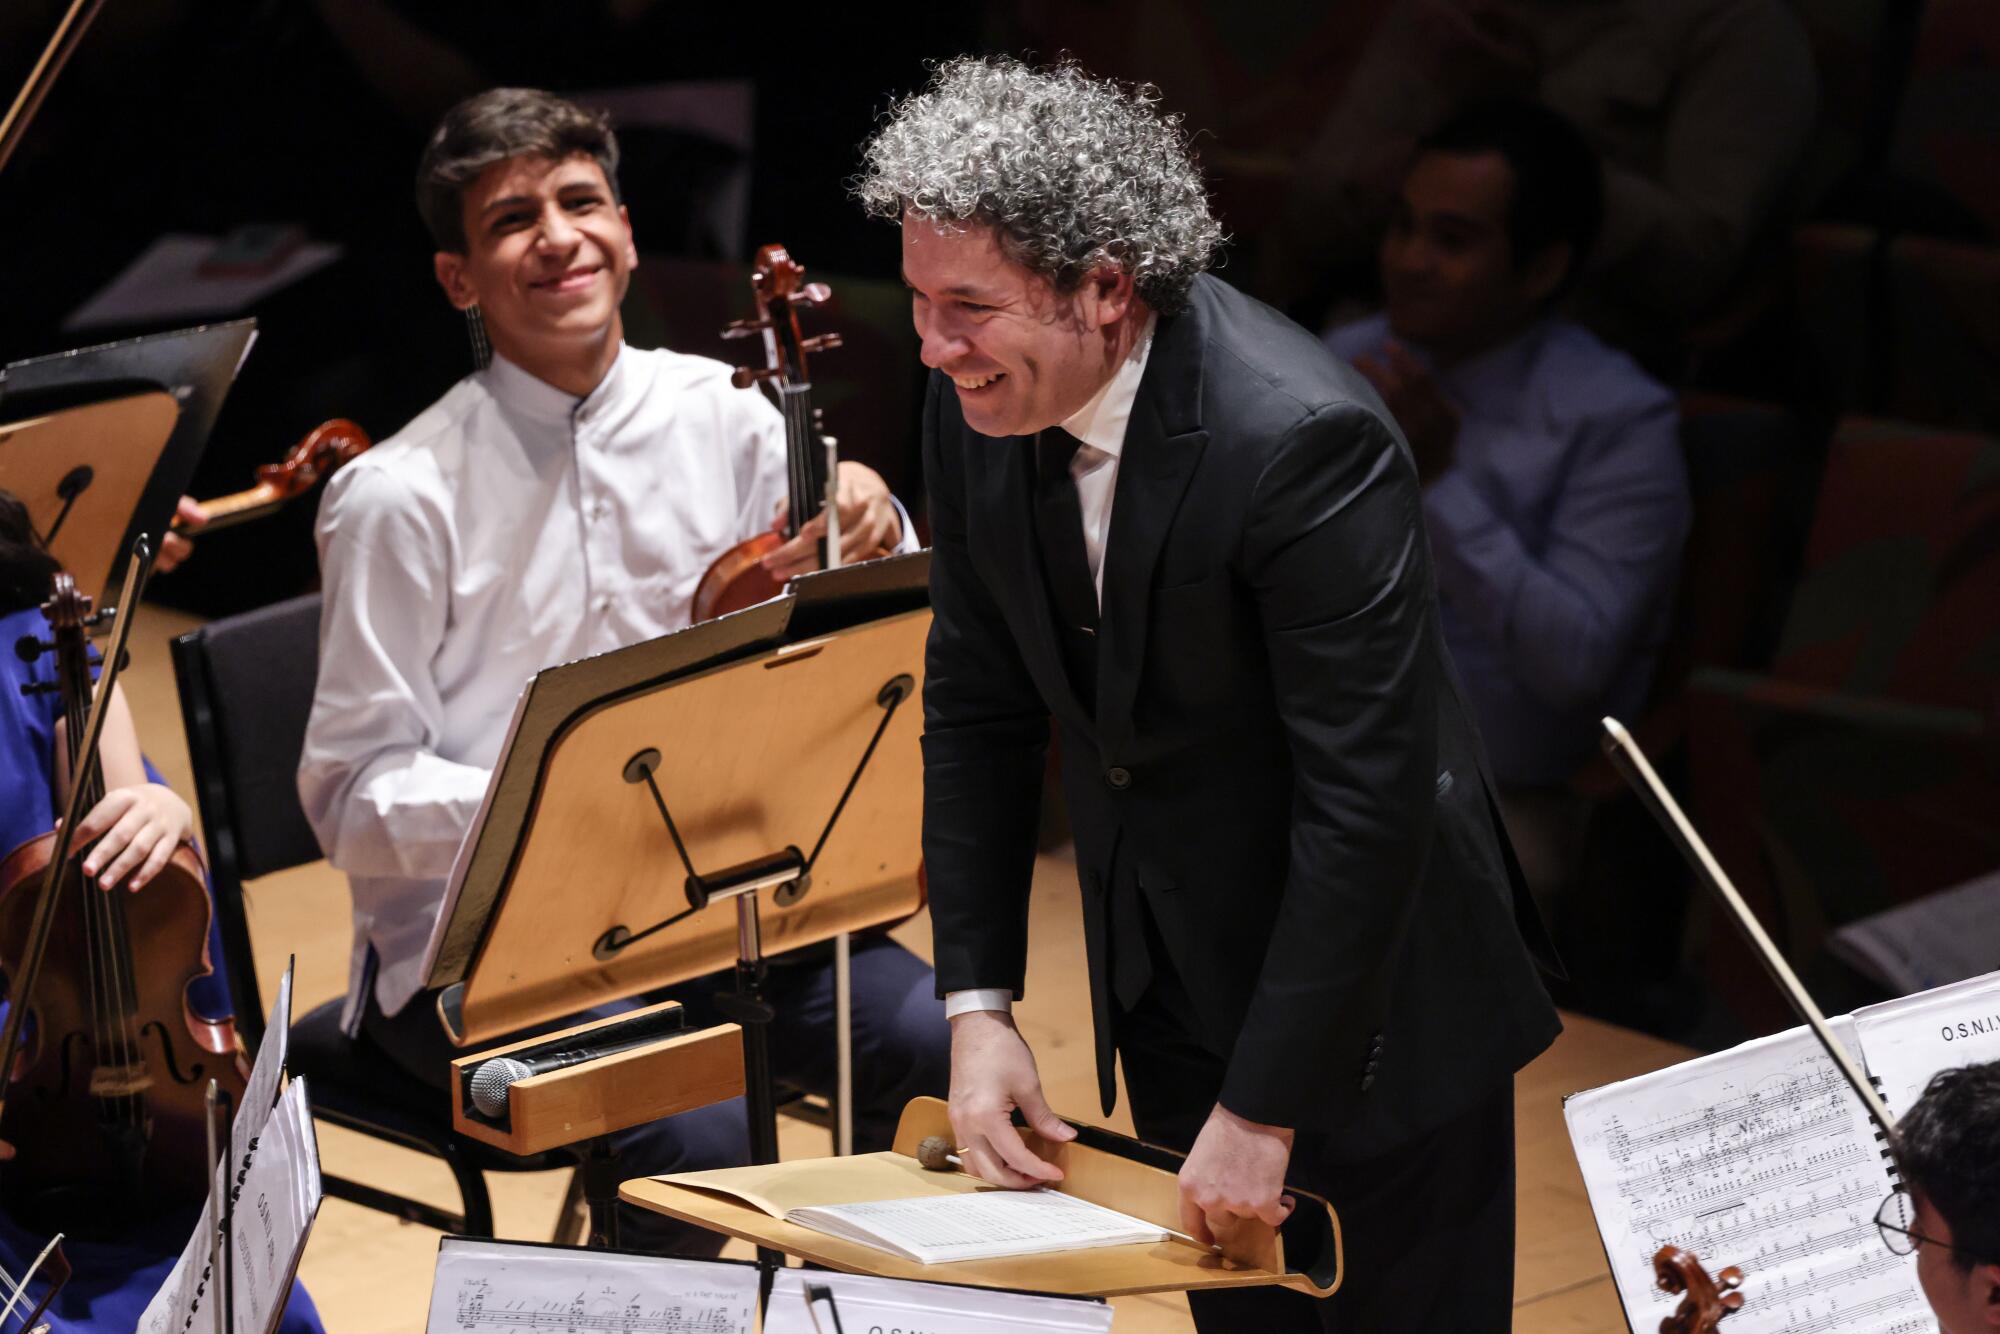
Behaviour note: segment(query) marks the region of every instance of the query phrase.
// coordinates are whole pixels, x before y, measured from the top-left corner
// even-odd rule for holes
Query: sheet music
[[[245,1091],[243,1105],[234,1115],[231,1127],[231,1159],[239,1164],[243,1163],[251,1139],[259,1134],[278,1099],[288,1056],[293,978],[296,958],[290,961],[280,981]]]
[[[232,1120],[229,1159],[218,1165],[218,1180],[249,1169],[252,1141],[261,1136],[279,1099],[278,1088],[284,1073],[289,1038],[293,969],[289,963],[266,1021],[265,1035],[247,1083],[244,1104]],[[211,1261],[218,1228],[216,1210],[222,1187],[213,1181],[202,1215],[174,1267],[142,1315],[139,1329],[146,1334],[166,1334],[189,1329],[191,1312],[207,1299]],[[311,1159],[313,1190],[318,1191],[318,1165],[315,1142]],[[304,1106],[303,1089],[297,1096]],[[308,1111],[305,1129],[311,1129]]]
[[[629,1255],[612,1252],[448,1237],[441,1241],[426,1334],[528,1334],[543,1330],[571,1334],[752,1334],[756,1314],[758,1278],[754,1265]]]
[[[483,828],[496,795],[503,769],[497,763],[489,771],[486,787],[474,816],[462,835],[426,944],[420,976],[427,979],[433,974],[468,873],[476,843],[476,833]],[[510,716],[505,735],[497,755],[503,757],[510,753],[526,711],[533,682],[532,677],[522,687]]]
[[[1854,1020],[1859,1038],[1866,1052],[1869,1069],[1892,1113],[1901,1116],[1915,1103],[1934,1074],[1943,1069],[2000,1059],[2000,972],[1857,1011]]]
[[[275,1331],[323,1194],[316,1140],[305,1079],[293,1078],[256,1137],[235,1203],[232,1238],[234,1317],[238,1330]]]
[[[804,1289],[808,1283],[827,1286],[834,1295],[843,1329],[849,1334],[865,1334],[874,1330],[920,1331],[924,1334],[1027,1334],[1028,1330],[1099,1334],[1112,1328],[1112,1309],[1101,1300],[1026,1294],[937,1283],[897,1280],[833,1272],[786,1269],[777,1273],[764,1319],[763,1334],[831,1334],[817,1329],[807,1310]]]
[[[1871,1220],[1893,1183],[1867,1113],[1808,1031],[1802,1028],[1567,1099],[1565,1115],[1621,1298],[1635,1328],[1654,1328],[1676,1303],[1654,1286],[1653,1254],[1668,1242],[1692,1250],[1712,1273],[1732,1264],[1745,1271],[1745,1306],[1728,1321],[1731,1334],[1919,1334],[1936,1330],[1909,1260],[1889,1253]],[[1853,1020],[1843,1016],[1830,1022],[1837,1037],[1858,1057]]]

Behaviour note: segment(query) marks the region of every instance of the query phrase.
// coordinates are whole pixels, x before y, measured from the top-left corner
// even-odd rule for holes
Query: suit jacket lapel
[[[1005,577],[1018,607],[1017,641],[1030,672],[1039,683],[1050,710],[1068,724],[1088,734],[1095,732],[1089,711],[1075,693],[1061,652],[1033,524],[1034,453],[1032,437],[1013,437],[1007,440],[977,440],[976,447],[995,456],[999,462],[988,472],[991,530],[1001,536]]]
[[[1134,699],[1143,670],[1153,577],[1162,549],[1209,438],[1199,421],[1202,356],[1206,335],[1198,306],[1179,316],[1161,320],[1129,422],[1120,462],[1106,544],[1099,644],[1097,721],[1107,751],[1121,751],[1130,740]]]

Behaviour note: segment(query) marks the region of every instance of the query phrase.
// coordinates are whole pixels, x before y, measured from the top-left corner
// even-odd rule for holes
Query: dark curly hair
[[[1179,117],[1160,113],[1158,89],[1096,79],[1071,61],[1040,69],[1006,57],[962,57],[939,64],[927,88],[898,102],[863,148],[864,166],[851,189],[870,215],[897,221],[907,208],[939,224],[991,224],[1005,253],[1065,292],[1074,290],[1093,269],[1112,262],[1131,274],[1142,299],[1165,314],[1178,312],[1195,277],[1208,268],[1222,239]]]
[[[1950,1228],[1954,1263],[1963,1271],[1977,1264],[2000,1264],[2000,1060],[1941,1071],[1931,1079],[1924,1093],[1896,1126],[1896,1161],[1907,1186],[1931,1204]]]

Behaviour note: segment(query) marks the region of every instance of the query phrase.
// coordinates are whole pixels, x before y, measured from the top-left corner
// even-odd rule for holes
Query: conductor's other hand
[[[1245,1120],[1218,1104],[1213,1108],[1179,1174],[1180,1227],[1203,1244],[1214,1244],[1244,1219],[1255,1218],[1276,1228],[1288,1216],[1296,1202],[1282,1192],[1294,1138],[1294,1130]]]
[[[1012,1122],[1011,1115],[1018,1107],[1030,1127],[1047,1140],[1066,1141],[1074,1138],[1076,1131],[1054,1114],[1045,1101],[1032,1053],[1009,1014],[983,1009],[952,1018],[952,1053],[949,1110],[964,1169],[994,1184],[1019,1190],[1062,1179],[1062,1170],[1033,1154]]]

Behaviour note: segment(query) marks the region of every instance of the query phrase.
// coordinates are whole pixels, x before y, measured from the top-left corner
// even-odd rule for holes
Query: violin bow
[[[54,924],[58,888],[73,847],[74,832],[81,817],[89,767],[98,763],[98,750],[139,595],[155,558],[148,535],[142,534],[135,539],[106,647],[102,651],[102,666],[52,852],[38,895],[21,964],[11,981],[14,992],[0,1036],[0,1117],[10,1094],[14,1063],[32,992]]]
[[[0,1271],[0,1281],[12,1284],[12,1291],[4,1309],[0,1309],[0,1329],[4,1329],[4,1322],[14,1311],[26,1293],[28,1285],[46,1265],[48,1272],[44,1294],[21,1321],[20,1329],[25,1331],[34,1329],[39,1318],[67,1282],[72,1272],[67,1258],[61,1249],[63,1233],[57,1233],[46,1245],[20,1279],[15,1281]]]
[[[103,4],[103,0],[73,0],[71,4],[0,124],[0,170],[4,167],[21,140],[48,92]]]
[[[1694,870],[1722,900],[1795,1012],[1803,1019],[1885,1136],[1894,1144],[1894,1119],[1884,1102],[1832,1031],[1827,1021],[1663,782],[1629,731],[1615,718],[1603,718],[1605,753],[1633,787]]]

